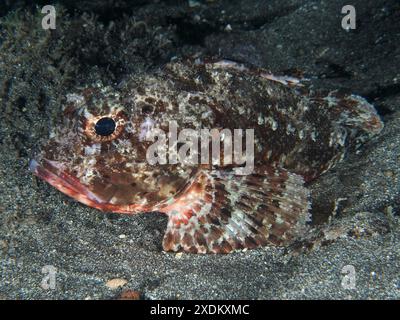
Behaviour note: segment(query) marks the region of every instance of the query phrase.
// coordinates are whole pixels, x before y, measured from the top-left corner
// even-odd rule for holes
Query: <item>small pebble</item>
[[[183,252],[178,252],[175,256],[176,259],[181,259],[183,254]]]
[[[232,28],[230,24],[229,24],[225,27],[225,31],[229,32],[232,31]]]
[[[390,178],[393,177],[394,173],[394,172],[390,170],[386,170],[384,173],[385,176]]]
[[[116,289],[125,285],[128,281],[124,279],[120,278],[115,278],[106,282],[106,286],[111,289]]]

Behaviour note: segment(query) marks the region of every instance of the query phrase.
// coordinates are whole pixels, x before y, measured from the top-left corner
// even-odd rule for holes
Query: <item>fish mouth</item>
[[[144,205],[136,204],[131,204],[121,205],[113,204],[98,196],[94,193],[86,186],[80,182],[77,178],[72,175],[59,163],[55,161],[44,159],[39,162],[32,158],[29,163],[29,170],[35,175],[48,183],[63,193],[81,203],[94,208],[104,211],[119,213],[131,214],[148,211],[152,211],[152,208]]]

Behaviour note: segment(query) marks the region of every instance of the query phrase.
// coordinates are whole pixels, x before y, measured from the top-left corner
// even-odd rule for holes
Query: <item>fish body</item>
[[[349,149],[356,148],[382,130],[383,125],[373,106],[361,97],[333,92],[324,93],[312,91],[295,78],[275,76],[264,70],[250,68],[234,62],[223,60],[219,61],[193,61],[173,62],[154,72],[133,75],[118,88],[99,85],[88,86],[68,95],[63,106],[63,118],[30,166],[34,173],[61,191],[84,204],[104,211],[130,214],[157,211],[167,214],[169,219],[163,242],[163,250],[199,253],[227,253],[235,250],[260,247],[268,244],[285,245],[306,231],[306,223],[309,219],[309,193],[304,184],[316,178],[342,160]],[[222,142],[214,158],[212,141]],[[237,144],[225,149],[224,140]]]

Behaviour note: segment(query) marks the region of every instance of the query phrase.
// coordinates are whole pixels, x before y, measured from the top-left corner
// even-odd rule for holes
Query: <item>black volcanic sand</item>
[[[341,9],[348,1],[271,0],[267,1],[190,1],[149,1],[128,2],[120,0],[111,9],[106,6],[110,1],[69,1],[67,6],[58,5],[57,30],[43,31],[40,26],[42,14],[35,7],[24,5],[30,1],[3,1],[0,7],[1,23],[0,52],[0,247],[1,260],[0,299],[114,299],[125,289],[138,290],[144,299],[210,299],[235,298],[268,299],[364,298],[395,299],[400,297],[400,260],[399,205],[400,183],[400,3],[396,0],[351,0],[357,11],[357,29],[346,32],[341,27]],[[36,178],[28,171],[28,162],[57,120],[62,99],[80,85],[100,80],[114,86],[138,70],[156,68],[175,56],[215,55],[286,73],[302,70],[317,89],[340,89],[364,96],[376,106],[386,125],[383,133],[312,184],[314,227],[312,235],[288,248],[270,247],[227,255],[178,255],[162,252],[160,246],[167,219],[157,213],[128,216],[105,214],[77,203]],[[47,264],[57,268],[55,290],[46,290],[41,287],[42,269]],[[355,289],[347,289],[342,286],[342,267],[353,265],[356,273]],[[125,279],[124,287],[111,288],[107,281],[117,278]]]

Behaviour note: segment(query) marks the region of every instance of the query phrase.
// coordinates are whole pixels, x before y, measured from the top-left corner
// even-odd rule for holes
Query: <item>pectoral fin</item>
[[[287,244],[300,233],[304,232],[309,212],[308,190],[303,186],[303,180],[301,176],[276,168],[261,168],[255,173],[245,176],[238,176],[232,171],[202,171],[198,172],[184,190],[176,197],[172,203],[161,210],[170,216],[162,247],[167,251],[182,251],[196,253],[224,253],[247,248],[254,248],[271,244],[280,245]]]

